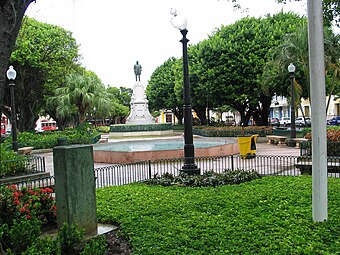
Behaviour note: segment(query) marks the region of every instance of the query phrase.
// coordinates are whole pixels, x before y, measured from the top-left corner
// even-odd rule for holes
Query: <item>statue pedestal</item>
[[[133,89],[133,96],[132,94],[130,105],[131,105],[130,112],[130,113],[126,120],[126,124],[150,124],[155,123],[154,119],[151,115],[148,108],[148,101],[144,92],[144,88],[141,82],[137,81],[134,86]]]

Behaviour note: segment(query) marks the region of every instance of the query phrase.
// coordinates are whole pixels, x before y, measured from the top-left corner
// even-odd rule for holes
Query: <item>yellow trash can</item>
[[[238,141],[240,152],[241,158],[252,158],[256,156],[256,139],[258,135],[257,134],[255,135],[250,135],[238,136]]]

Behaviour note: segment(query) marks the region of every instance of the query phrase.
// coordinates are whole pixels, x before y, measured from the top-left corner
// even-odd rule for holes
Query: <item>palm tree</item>
[[[275,49],[273,49],[272,59],[267,63],[264,74],[264,89],[270,90],[268,84],[272,84],[274,80],[283,79],[287,74],[287,67],[290,63],[294,63],[297,67],[296,79],[294,83],[295,86],[296,104],[299,104],[301,97],[308,97],[311,102],[310,93],[309,66],[308,37],[308,30],[307,23],[304,23],[304,25],[294,33],[289,34],[288,33],[284,39],[284,43]],[[333,74],[338,78],[337,71],[340,67],[336,64],[339,60],[339,35],[335,35],[329,28],[325,28],[324,38],[325,44],[325,75],[327,75],[330,70],[333,69]],[[334,90],[330,88],[329,91],[329,98]],[[330,87],[337,83],[332,82],[327,84]]]
[[[94,107],[103,114],[104,113],[110,113],[110,103],[109,96],[106,91],[104,86],[98,77],[93,73],[88,71],[83,74],[73,73],[67,76],[65,82],[65,86],[56,89],[54,96],[48,99],[48,104],[56,106],[57,115],[62,116],[69,116],[73,114],[77,113],[79,118],[79,123],[83,123],[85,119],[85,113],[91,111]]]

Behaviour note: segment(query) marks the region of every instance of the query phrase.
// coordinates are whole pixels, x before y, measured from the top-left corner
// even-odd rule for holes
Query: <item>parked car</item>
[[[270,125],[272,126],[276,126],[276,127],[280,126],[280,123],[278,118],[272,118],[270,121]]]
[[[340,125],[340,116],[336,116],[331,119],[327,121],[327,125]]]
[[[295,121],[295,125],[299,127],[306,127],[311,126],[311,119],[309,117],[305,117],[305,119],[302,117],[297,117]]]
[[[285,126],[289,126],[291,123],[290,117],[283,117],[280,121],[280,125]]]

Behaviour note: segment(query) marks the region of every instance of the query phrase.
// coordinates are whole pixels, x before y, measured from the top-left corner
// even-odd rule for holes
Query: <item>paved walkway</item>
[[[256,144],[257,148],[256,153],[258,155],[289,155],[296,156],[300,155],[300,151],[298,148],[290,147],[289,147],[285,145],[276,145],[264,143],[258,143]],[[46,171],[51,173],[51,175],[54,175],[53,166],[53,152],[51,151],[46,152],[40,151],[33,151],[34,155],[37,155],[45,157],[45,163]],[[111,164],[103,163],[94,163],[94,168],[110,165]],[[109,139],[109,143],[114,143],[122,141],[126,141],[128,139],[121,140],[113,139]],[[163,137],[161,138],[157,138],[160,139],[169,139],[169,137]],[[150,140],[155,138],[146,138]]]

